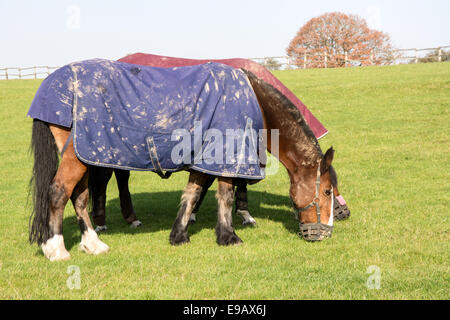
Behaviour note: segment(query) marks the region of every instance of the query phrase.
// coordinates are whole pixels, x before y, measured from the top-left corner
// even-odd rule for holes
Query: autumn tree
[[[380,65],[391,64],[395,58],[389,35],[380,31],[370,29],[364,19],[356,15],[349,15],[342,13],[335,12],[333,13],[327,13],[323,15],[312,19],[305,24],[298,32],[287,48],[287,55],[300,67],[314,68],[333,67],[343,67],[347,65]]]

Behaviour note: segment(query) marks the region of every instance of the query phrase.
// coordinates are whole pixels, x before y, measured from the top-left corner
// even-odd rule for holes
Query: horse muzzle
[[[349,218],[350,216],[350,211],[345,201],[342,196],[339,196],[334,198],[334,207],[333,209],[334,219],[338,221],[345,220]]]
[[[327,224],[317,223],[312,223],[310,224],[300,224],[300,231],[299,236],[303,238],[305,240],[311,242],[316,242],[321,241],[332,236],[333,226],[325,225]]]

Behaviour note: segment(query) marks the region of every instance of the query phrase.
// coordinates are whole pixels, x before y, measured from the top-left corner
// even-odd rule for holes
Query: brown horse
[[[70,198],[74,206],[82,235],[80,248],[89,254],[100,254],[108,251],[109,247],[99,239],[91,224],[87,210],[88,200],[88,183],[87,166],[77,158],[71,139],[66,149],[65,144],[70,135],[70,129],[34,119],[33,123],[32,144],[34,155],[33,182],[34,180],[34,209],[31,219],[29,242],[36,242],[41,246],[45,256],[52,261],[68,259],[70,255],[64,245],[62,225],[64,209]],[[331,236],[333,225],[333,190],[336,185],[335,175],[331,165],[334,153],[332,147],[323,155],[317,140],[297,108],[276,89],[247,72],[246,73],[258,98],[264,121],[264,128],[268,130],[267,148],[270,153],[272,149],[271,129],[279,130],[279,160],[287,169],[290,179],[290,197],[297,213],[303,238],[310,241],[319,241]],[[189,242],[188,229],[190,217],[209,178],[208,174],[190,170],[189,181],[182,195],[179,210],[169,238],[172,245],[177,245]],[[222,245],[240,244],[242,240],[236,235],[232,223],[232,209],[234,194],[233,178],[219,176],[216,197],[218,204],[218,219],[216,228],[217,244]],[[65,150],[58,168],[58,154]]]
[[[265,68],[259,64],[251,60],[237,58],[233,59],[210,60],[212,59],[202,60],[168,57],[150,54],[136,53],[118,60],[138,65],[150,66],[167,68],[170,67],[178,67],[188,65],[196,65],[208,62],[216,62],[231,66],[235,68],[242,68],[251,72],[258,78],[272,85],[291,101],[301,113],[318,139],[327,133],[326,129],[322,125],[293,93]],[[116,178],[119,192],[121,211],[125,221],[132,227],[138,227],[142,225],[135,213],[132,203],[128,183],[130,172],[125,170],[101,167],[92,167],[89,169],[92,200],[92,216],[98,232],[107,230],[105,204],[106,206],[106,191],[107,185],[112,176],[113,172]],[[233,181],[236,187],[235,196],[235,212],[242,220],[244,226],[252,226],[256,224],[256,220],[251,215],[248,209],[247,183],[245,179],[236,178]],[[334,189],[334,220],[343,220],[349,217],[350,212],[336,186]],[[203,199],[208,189],[215,179],[212,175],[204,187],[199,200],[192,213],[190,219],[190,223],[195,223],[197,214]]]

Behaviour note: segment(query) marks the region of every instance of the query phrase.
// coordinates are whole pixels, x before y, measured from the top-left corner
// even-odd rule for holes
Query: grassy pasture
[[[334,165],[339,176],[340,190],[348,202],[352,215],[348,221],[336,223],[332,238],[320,243],[307,243],[297,237],[298,225],[293,216],[288,195],[288,177],[283,167],[277,175],[249,188],[250,210],[259,223],[257,228],[243,228],[235,216],[235,227],[244,244],[237,247],[220,247],[215,243],[216,203],[212,190],[208,195],[198,216],[198,222],[190,228],[191,244],[179,247],[170,246],[168,239],[182,190],[187,182],[187,173],[177,173],[167,182],[150,173],[133,173],[130,181],[136,212],[145,225],[137,230],[131,230],[122,220],[115,181],[111,182],[108,189],[107,216],[109,231],[100,237],[112,248],[108,254],[95,257],[78,251],[80,235],[72,205],[66,207],[64,222],[65,244],[72,257],[69,261],[54,263],[47,261],[37,247],[28,245],[28,220],[31,210],[26,196],[32,164],[29,149],[31,120],[24,117],[41,80],[22,80],[0,81],[0,299],[450,299],[449,229],[450,195],[450,63],[299,71],[279,71],[275,74],[302,100],[331,132],[320,141],[323,150],[333,145],[336,150]],[[70,290],[67,285],[69,265],[80,269],[81,289]],[[370,266],[378,266],[381,279],[379,290],[367,288],[366,283],[373,274],[367,272]]]

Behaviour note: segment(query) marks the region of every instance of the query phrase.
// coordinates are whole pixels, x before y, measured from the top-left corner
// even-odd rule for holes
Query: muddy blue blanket
[[[215,175],[263,180],[264,174],[259,155],[264,158],[265,149],[261,144],[259,130],[263,128],[263,119],[255,94],[246,76],[241,70],[217,63],[210,63],[194,66],[174,68],[164,68],[150,67],[106,60],[95,59],[70,64],[57,70],[44,80],[37,92],[28,113],[29,117],[66,127],[72,128],[75,151],[78,158],[86,164],[131,170],[176,171],[190,168]]]

